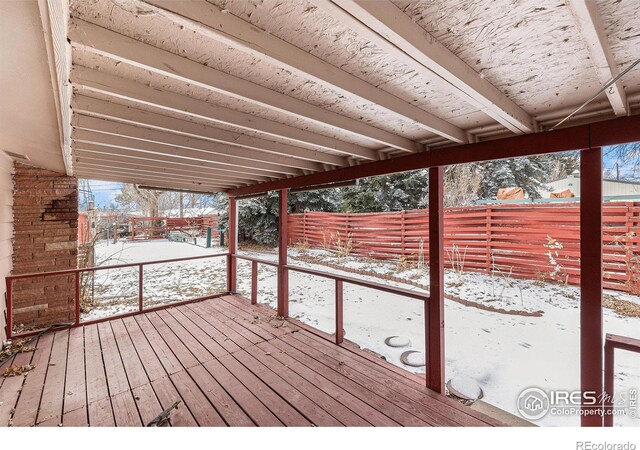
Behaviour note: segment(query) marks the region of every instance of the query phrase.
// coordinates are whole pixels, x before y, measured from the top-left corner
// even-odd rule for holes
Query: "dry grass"
[[[309,250],[311,247],[310,243],[309,243],[308,239],[305,238],[305,239],[301,241],[297,241],[293,246],[295,250],[302,254],[306,254]]]
[[[605,294],[603,297],[603,306],[614,311],[620,315],[626,317],[640,317],[640,306],[636,303],[626,300],[618,299],[613,296]]]
[[[446,250],[447,255],[452,269],[455,275],[453,282],[449,285],[461,285],[464,281],[464,275],[466,256],[467,249],[466,246],[463,252],[461,252],[459,247],[455,244],[453,244],[451,250]]]
[[[343,233],[339,232],[335,232],[323,233],[323,241],[322,245],[323,249],[333,252],[339,257],[347,257],[351,255],[354,249],[356,244],[354,241],[352,233]]]

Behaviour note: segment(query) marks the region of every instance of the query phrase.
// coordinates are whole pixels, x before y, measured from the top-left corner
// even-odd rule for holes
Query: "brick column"
[[[12,275],[28,273],[52,271],[77,268],[78,242],[78,184],[76,178],[50,171],[31,167],[15,163],[13,201],[14,229],[12,261],[13,265]],[[74,319],[74,299],[75,281],[73,275],[17,280],[14,285],[14,308],[13,321],[14,327],[37,328],[60,322],[66,322]]]

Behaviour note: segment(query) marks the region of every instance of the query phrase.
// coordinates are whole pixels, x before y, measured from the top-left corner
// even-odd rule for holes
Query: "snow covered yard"
[[[475,380],[484,392],[484,401],[516,414],[516,399],[523,389],[534,386],[544,389],[579,389],[579,288],[482,274],[447,272],[446,277],[446,377],[466,376]],[[345,284],[344,299],[345,338],[382,355],[392,363],[415,372],[424,372],[424,367],[417,368],[404,365],[399,358],[404,351],[424,351],[424,304],[419,301],[360,287]],[[226,284],[226,266],[224,257],[145,267],[145,296],[147,305],[165,303],[224,291]],[[427,269],[401,267],[396,263],[367,260],[360,258],[337,258],[323,250],[300,251],[290,248],[290,264],[332,272],[416,290],[429,286]],[[329,333],[334,333],[334,281],[292,271],[290,275],[290,315]],[[96,260],[111,264],[221,253],[225,249],[217,248],[207,249],[188,244],[157,240],[144,242],[101,243],[96,249]],[[102,276],[101,300],[85,319],[133,310],[137,307],[137,269],[133,268]],[[616,356],[616,392],[640,387],[640,355],[618,352]],[[611,309],[604,309],[605,332],[640,338],[640,318],[623,316]],[[259,264],[258,283],[258,301],[276,307],[276,269]],[[251,263],[239,260],[238,265],[238,290],[247,297],[250,291]],[[537,423],[544,425],[579,425],[579,416],[561,417],[548,415]],[[608,290],[607,297],[613,303],[618,299],[640,304],[639,298]],[[385,338],[399,336],[411,342],[402,348],[385,345]],[[640,421],[628,415],[615,418],[616,425],[640,425]],[[240,252],[247,255],[276,261],[276,253]],[[420,359],[421,354],[415,353],[409,358]]]
[[[143,300],[146,307],[206,296],[224,291],[226,287],[226,257],[219,257],[144,266]],[[138,310],[138,267],[117,269],[97,271],[93,281],[89,278],[85,283],[85,297],[93,297],[88,310],[82,316],[83,321]],[[171,242],[167,240],[131,241],[122,240],[115,244],[111,242],[101,241],[95,247],[95,257],[96,265],[113,265],[223,253],[227,250],[217,248],[205,248],[185,243]]]

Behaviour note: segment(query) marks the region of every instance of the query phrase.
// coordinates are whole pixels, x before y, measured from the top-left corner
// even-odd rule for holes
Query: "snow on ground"
[[[143,269],[144,280],[143,287],[144,306],[150,306],[205,296],[226,290],[226,257],[217,257],[161,264],[145,265]],[[139,271],[137,267],[104,270],[96,272],[95,280],[88,279],[84,284],[85,298],[93,293],[93,308],[82,315],[83,321],[138,310],[138,283]],[[95,246],[96,265],[113,265],[223,253],[226,251],[219,248],[208,249],[194,245],[163,240],[141,241],[123,241],[116,243],[102,241]]]
[[[517,415],[516,400],[522,390],[533,386],[548,390],[557,389],[572,390],[579,389],[579,289],[575,287],[480,274],[460,274],[448,272],[446,276],[446,294],[510,313],[489,311],[449,300],[445,301],[446,347],[446,379],[462,376],[475,380],[484,392],[484,401]],[[389,361],[408,370],[422,373],[425,369],[406,366],[400,362],[400,355],[407,350],[424,351],[424,304],[420,301],[361,287],[345,284],[344,297],[345,337],[384,356]],[[225,258],[215,258],[145,267],[145,297],[150,305],[211,294],[225,289]],[[358,258],[337,258],[322,250],[298,251],[290,248],[291,264],[416,290],[421,290],[404,282],[428,286],[428,272],[424,269],[399,270],[396,263],[365,260]],[[290,315],[328,333],[335,332],[334,281],[300,273],[290,272]],[[207,249],[189,244],[156,240],[143,242],[123,242],[108,245],[101,242],[95,253],[107,264],[174,258],[225,252],[220,248]],[[137,268],[101,275],[101,306],[87,314],[86,318],[108,315],[137,308]],[[640,388],[640,355],[619,351],[616,355],[616,392]],[[640,338],[640,318],[623,317],[608,309],[604,309],[605,332]],[[258,285],[258,301],[276,307],[276,269],[259,264]],[[251,263],[239,260],[238,265],[238,291],[249,296]],[[561,417],[548,415],[536,423],[543,425],[580,425],[578,416]],[[411,343],[408,347],[390,347],[383,342],[392,335],[409,339]],[[640,425],[640,421],[628,415],[615,418],[616,425]],[[276,253],[241,252],[246,255],[276,261]],[[616,292],[607,292],[617,298],[638,302],[638,298]],[[542,316],[530,315],[541,310]]]

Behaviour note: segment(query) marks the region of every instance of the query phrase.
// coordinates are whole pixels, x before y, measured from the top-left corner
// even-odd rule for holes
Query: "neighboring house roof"
[[[604,197],[630,196],[630,198],[636,197],[640,198],[640,182],[625,180],[619,180],[608,178],[604,178],[602,187]],[[540,195],[544,198],[548,198],[551,192],[569,189],[578,197],[580,192],[580,174],[576,171],[567,177],[556,181],[546,183],[547,189],[540,190]]]

